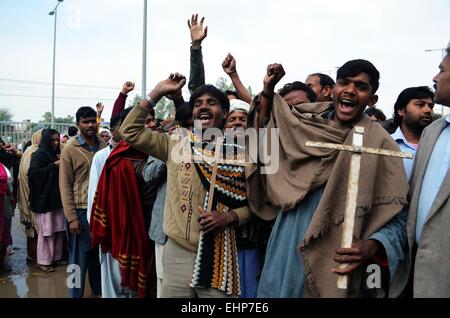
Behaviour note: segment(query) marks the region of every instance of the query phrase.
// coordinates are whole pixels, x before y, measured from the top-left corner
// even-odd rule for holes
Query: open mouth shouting
[[[358,101],[356,99],[348,97],[342,97],[340,98],[339,98],[336,110],[339,120],[344,121],[351,121],[357,116],[360,109]]]
[[[213,125],[213,118],[214,118],[212,113],[208,111],[202,111],[204,112],[200,112],[197,119],[201,121],[202,127],[206,128],[214,126]]]
[[[339,106],[341,113],[346,114],[351,114],[354,110],[357,105],[357,103],[353,100],[349,98],[341,98],[339,101]]]

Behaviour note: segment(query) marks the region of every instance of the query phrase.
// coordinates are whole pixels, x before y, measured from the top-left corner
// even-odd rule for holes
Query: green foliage
[[[0,121],[11,121],[12,115],[12,114],[8,108],[0,108]]]
[[[74,124],[75,122],[75,117],[71,115],[67,115],[66,117],[56,117],[54,118],[54,122],[57,123]],[[40,123],[51,123],[51,112],[46,112],[42,117],[42,120],[38,122]]]
[[[218,77],[220,78],[216,81],[216,85],[215,86],[223,92],[227,91],[225,90],[230,90],[234,91],[235,89],[234,85],[228,81],[228,79],[224,77]]]
[[[157,119],[167,120],[170,117],[174,117],[175,115],[175,108],[173,102],[168,99],[164,97],[157,103],[157,104],[155,108],[155,115]]]
[[[235,91],[236,90],[234,86],[231,82],[229,82],[227,78],[223,77],[218,77],[220,78],[216,81],[216,85],[215,86],[221,90],[223,92],[225,92],[227,90]],[[251,86],[249,86],[248,85],[247,90],[252,97],[252,98],[256,96],[253,94]]]
[[[142,99],[140,95],[135,95],[135,97],[129,102],[128,107],[132,107],[137,106]]]
[[[164,97],[157,103],[155,110],[155,114],[157,119],[161,119],[164,120],[175,115],[175,108],[173,102],[172,102],[168,99]],[[140,95],[135,95],[135,96],[132,101],[129,102],[128,106],[131,107],[137,106],[142,99]]]

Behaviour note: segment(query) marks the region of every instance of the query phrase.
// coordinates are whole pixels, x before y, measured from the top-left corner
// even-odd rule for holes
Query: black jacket
[[[49,128],[43,131],[43,132],[41,141],[38,150],[32,154],[28,176],[30,193],[29,197],[31,210],[36,213],[44,213],[62,208],[61,198],[59,188],[59,167],[54,164],[55,161],[59,160],[59,145],[56,150],[52,148],[51,141],[51,136],[58,132]]]

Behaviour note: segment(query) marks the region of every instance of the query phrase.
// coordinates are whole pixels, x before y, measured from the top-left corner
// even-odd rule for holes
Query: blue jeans
[[[76,211],[82,227],[82,233],[79,235],[70,233],[68,223],[67,226],[67,235],[69,255],[69,264],[75,264],[79,266],[81,276],[80,283],[80,288],[69,288],[69,297],[74,298],[82,298],[84,294],[85,278],[87,270],[89,277],[89,282],[92,292],[96,295],[101,295],[101,279],[98,247],[94,249],[91,248],[91,242],[89,232],[89,225],[87,219],[87,209],[77,209]]]

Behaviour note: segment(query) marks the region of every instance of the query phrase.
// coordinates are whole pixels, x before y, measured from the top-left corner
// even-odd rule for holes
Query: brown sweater
[[[165,162],[167,166],[167,193],[164,210],[164,230],[167,235],[179,244],[189,250],[196,252],[199,239],[200,230],[198,207],[203,207],[206,193],[195,167],[191,162],[185,163],[174,160],[173,155],[183,153],[190,152],[190,143],[185,141],[189,137],[184,137],[175,134],[171,135],[154,132],[150,129],[144,128],[145,120],[149,111],[137,106],[127,116],[121,127],[120,132],[126,141],[135,148]],[[239,217],[239,224],[243,224],[249,221],[250,215],[249,207],[244,207],[235,210]]]
[[[94,154],[96,154],[87,150],[79,144],[77,138],[73,138],[73,140],[64,147],[61,154],[60,162],[59,183],[61,198],[66,219],[70,222],[78,218],[76,211],[76,209],[87,209],[87,202],[90,168]],[[100,142],[98,151],[106,146],[106,144],[101,138],[97,137]]]

